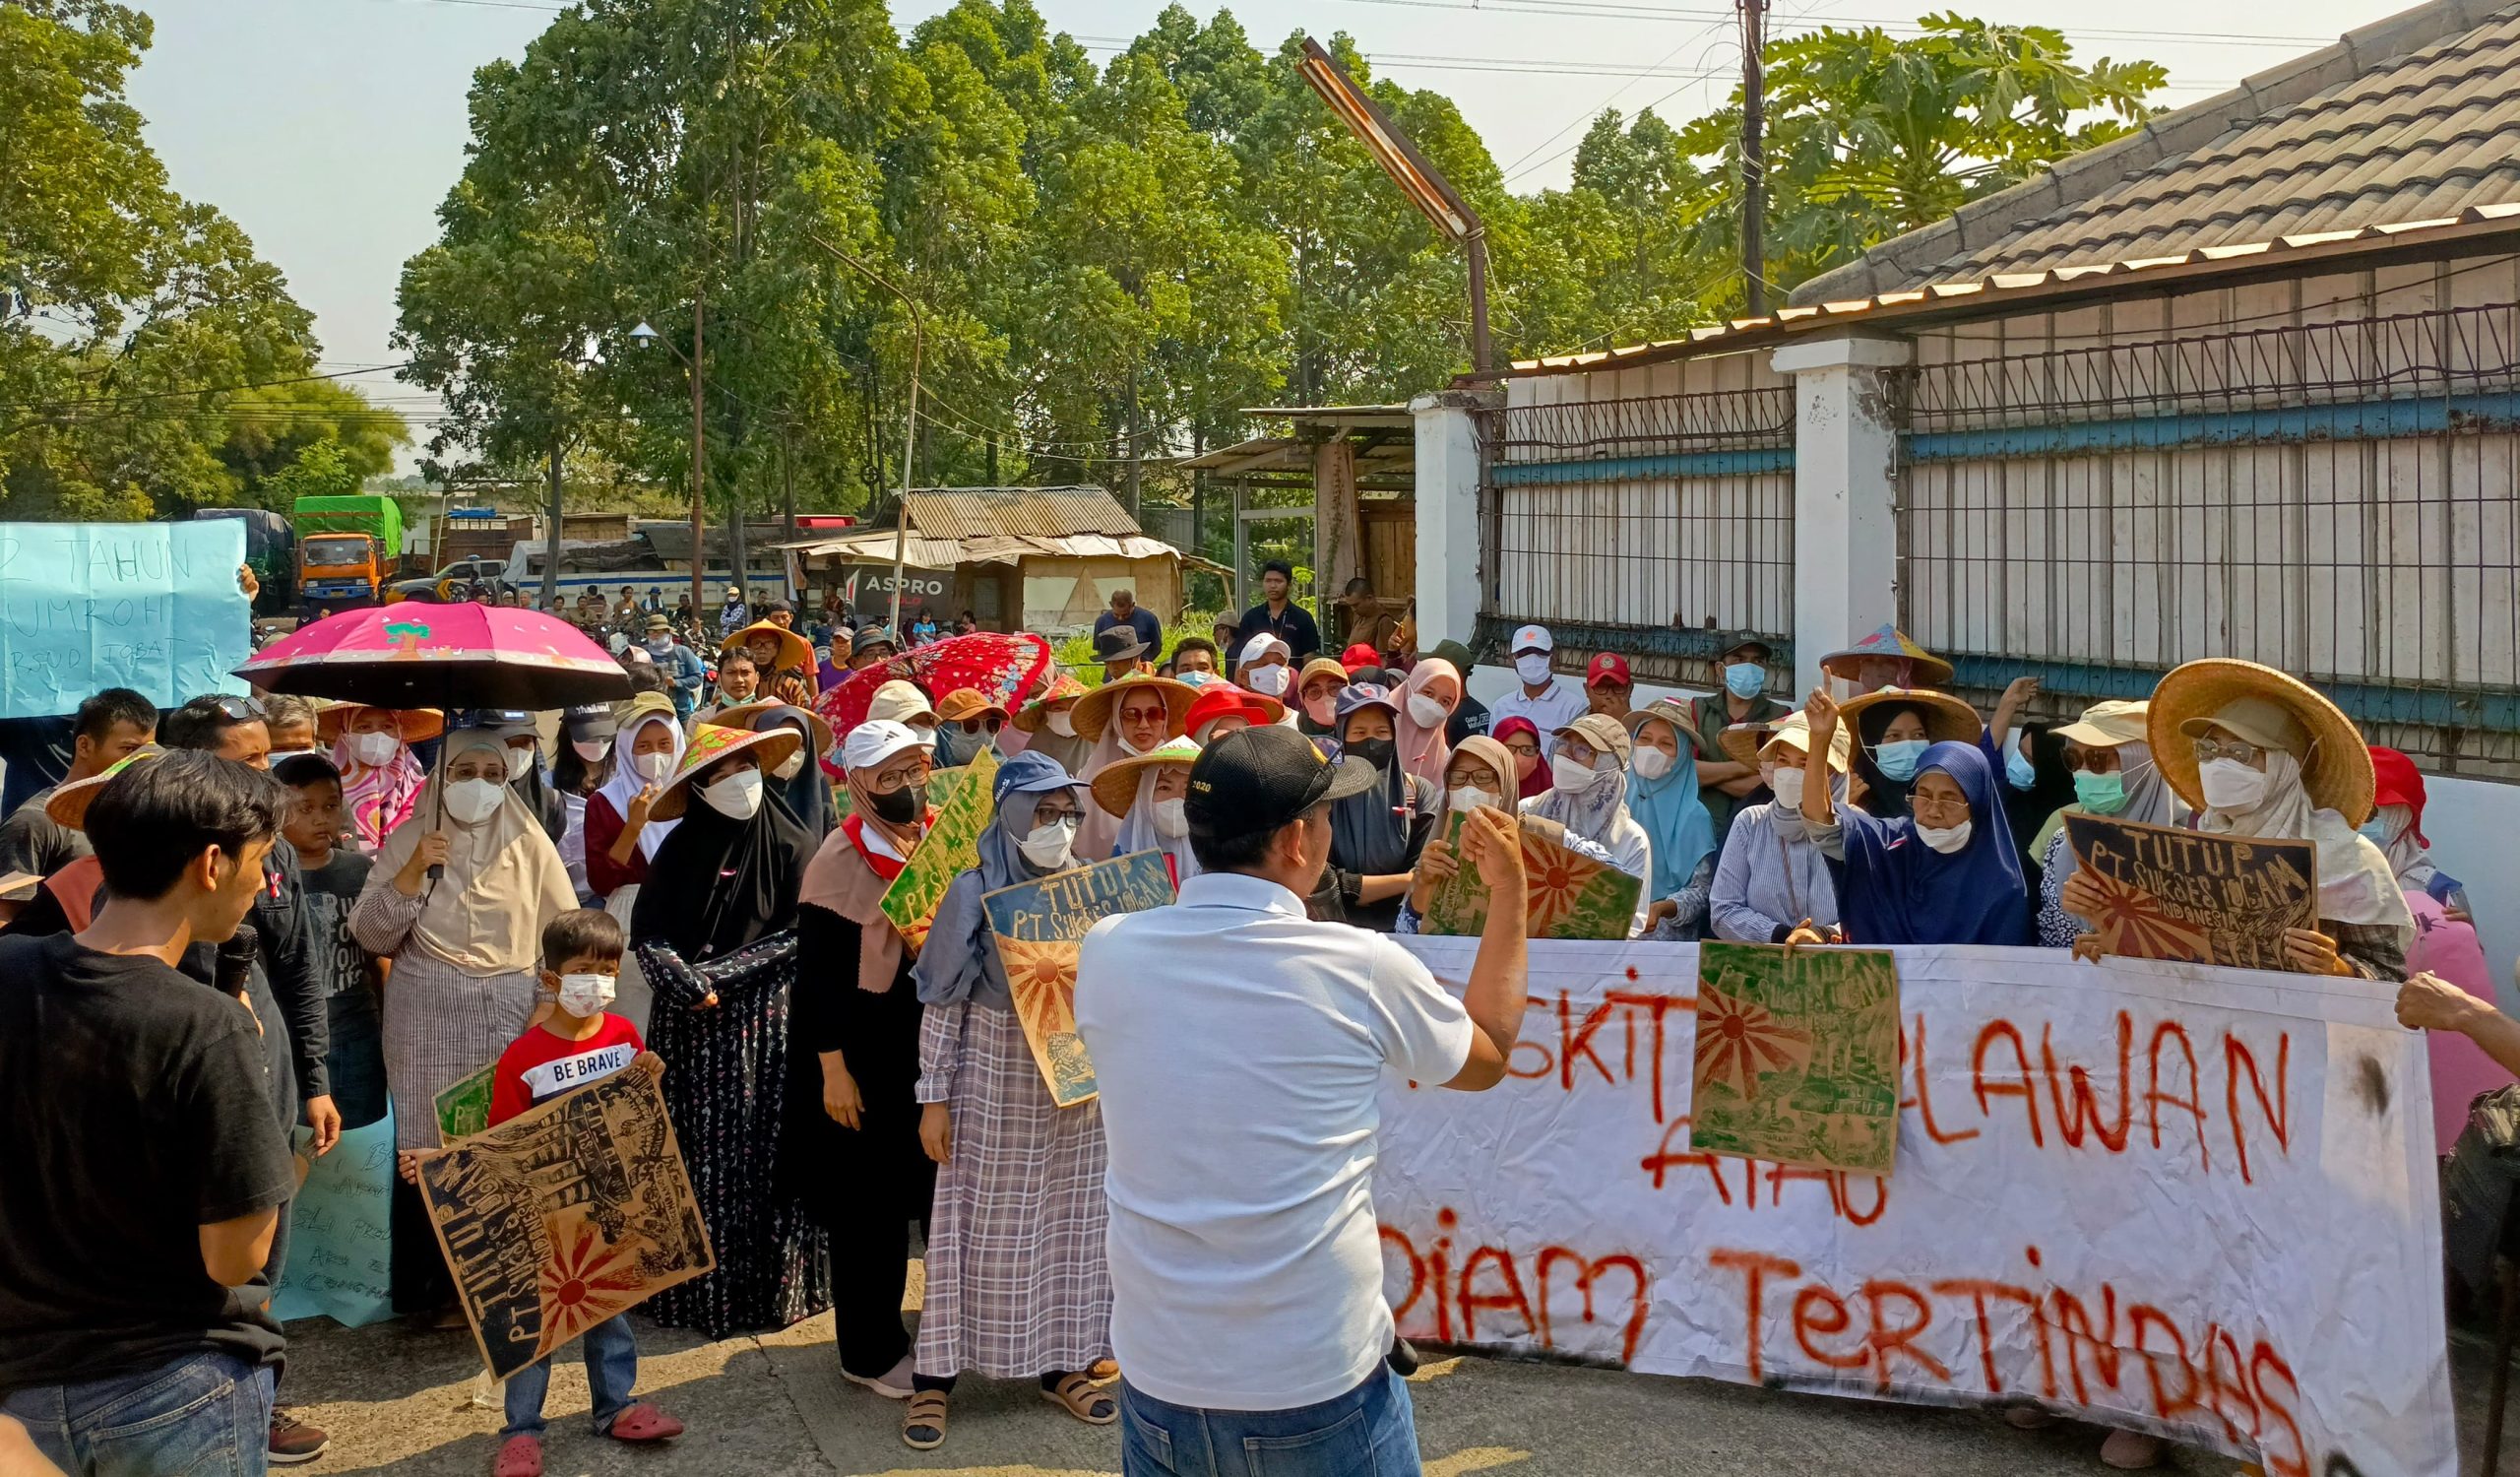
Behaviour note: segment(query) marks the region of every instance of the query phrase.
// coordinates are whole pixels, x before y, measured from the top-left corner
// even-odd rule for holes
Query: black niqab
[[[750,818],[738,820],[724,814],[694,794],[680,821],[650,860],[649,876],[635,907],[631,931],[634,941],[665,941],[688,963],[723,957],[794,925],[802,874],[820,839],[809,835],[771,787],[765,787],[761,805]]]

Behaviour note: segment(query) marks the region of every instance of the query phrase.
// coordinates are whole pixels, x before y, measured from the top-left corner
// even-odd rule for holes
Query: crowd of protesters
[[[1628,655],[1564,653],[1544,626],[1517,628],[1491,653],[1512,680],[1485,704],[1469,693],[1475,653],[1456,640],[1420,652],[1409,608],[1350,585],[1334,653],[1274,563],[1248,612],[1174,640],[1124,589],[1096,623],[1092,661],[1014,705],[889,676],[844,736],[815,707],[836,682],[974,623],[924,615],[906,632],[733,590],[711,619],[627,587],[555,611],[609,645],[639,690],[626,701],[550,713],[408,711],[215,693],[166,712],[118,687],[81,705],[65,772],[0,820],[0,871],[20,874],[0,937],[0,1392],[48,1457],[71,1471],[251,1470],[318,1455],[327,1437],[278,1404],[287,1340],[264,1305],[287,1243],[292,1128],[320,1155],[344,1132],[394,1115],[393,1306],[422,1327],[463,1322],[415,1180],[439,1142],[437,1095],[493,1061],[494,1123],[654,1051],[717,1267],[653,1299],[644,1316],[716,1338],[832,1312],[842,1376],[895,1402],[910,1447],[943,1445],[959,1381],[1023,1381],[1081,1423],[1127,1422],[1130,1471],[1207,1471],[1146,1454],[1196,1440],[1288,1445],[1351,1424],[1370,1461],[1302,1471],[1417,1470],[1370,1215],[1372,1098],[1383,1072],[1474,1091],[1497,1082],[1523,1016],[1522,832],[1639,879],[1629,937],[1784,943],[2075,945],[2103,903],[2062,838],[2069,813],[2315,843],[2317,921],[2286,936],[2294,968],[2407,984],[2407,1016],[2461,1043],[2435,1069],[2485,1086],[2520,1063],[2520,1031],[2491,1011],[2464,889],[2428,856],[2423,779],[2306,683],[2242,662],[2198,662],[2058,725],[2017,723],[2037,684],[2017,681],[1986,719],[1951,689],[1952,668],[1888,627],[1821,661],[1829,681],[1790,709],[1761,637],[1709,641],[1704,696],[1638,694]],[[1061,1108],[1034,1062],[984,895],[1141,851],[1168,860],[1180,902],[1096,931],[1080,963],[1075,1008],[1103,1095]],[[879,906],[935,822],[931,781],[992,752],[991,819],[914,946]],[[1471,867],[1496,895],[1466,995],[1452,995],[1390,936],[1423,929],[1435,888]],[[635,1445],[677,1437],[681,1423],[636,1394],[636,1336],[618,1316],[584,1335],[597,1434]],[[497,1477],[541,1473],[547,1363],[509,1380]],[[2158,1439],[2118,1430],[2103,1451],[2118,1467],[2159,1460]],[[914,1336],[900,1311],[914,1250],[926,1278]],[[645,1023],[612,1011],[637,983]]]

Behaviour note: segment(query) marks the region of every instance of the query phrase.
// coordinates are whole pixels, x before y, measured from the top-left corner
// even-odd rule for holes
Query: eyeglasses
[[[926,782],[932,770],[932,763],[923,756],[899,765],[879,771],[869,782],[870,792],[877,794],[889,794],[908,786],[915,786]]]
[[[1062,795],[1038,802],[1035,812],[1035,825],[1081,817],[1081,807],[1072,797]]]
[[[1508,741],[1506,745],[1510,752],[1525,757],[1538,758],[1541,752],[1541,746],[1535,741]]]
[[[1598,756],[1598,752],[1588,744],[1578,739],[1568,738],[1561,741],[1558,750],[1560,754],[1580,763],[1591,765]]]
[[[2200,764],[2220,759],[2227,759],[2253,766],[2262,758],[2265,750],[2256,745],[2236,739],[2220,739],[2209,737],[2199,737],[2193,740],[2193,753]]]

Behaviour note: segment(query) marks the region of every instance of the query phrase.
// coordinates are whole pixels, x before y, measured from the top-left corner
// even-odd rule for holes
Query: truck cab
[[[371,535],[352,533],[309,533],[300,538],[298,585],[301,603],[312,612],[324,610],[335,612],[375,605],[389,572],[380,542]]]

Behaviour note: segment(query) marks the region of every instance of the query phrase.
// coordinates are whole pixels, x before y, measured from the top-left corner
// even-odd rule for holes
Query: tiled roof
[[[910,494],[911,524],[915,532],[942,539],[973,539],[1001,536],[1056,539],[1079,535],[1136,536],[1143,530],[1107,490],[1095,486],[913,489]]]
[[[2520,200],[2520,6],[2484,0],[2438,0],[2348,34],[2339,43],[2249,79],[2233,91],[2158,118],[2125,138],[2062,161],[2039,178],[1966,206],[1951,219],[1877,245],[1855,263],[1804,283],[1792,296],[1796,305],[1860,298],[1946,282],[2173,256],[2248,242],[2457,217],[2467,210]]]

